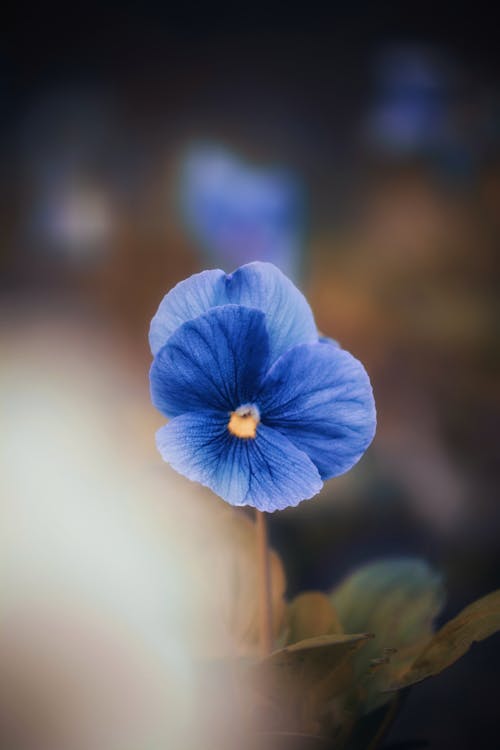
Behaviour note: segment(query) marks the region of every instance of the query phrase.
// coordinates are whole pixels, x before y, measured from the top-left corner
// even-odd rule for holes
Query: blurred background
[[[16,8],[5,26],[2,67],[0,308],[2,467],[0,582],[0,733],[2,750],[159,748],[183,727],[189,713],[191,641],[186,635],[186,592],[200,586],[200,562],[192,563],[207,508],[221,504],[172,473],[155,452],[154,433],[163,420],[149,404],[147,331],[160,299],[176,282],[207,266],[229,270],[256,258],[278,264],[306,292],[320,329],[362,360],[371,376],[378,409],[378,435],[365,457],[352,472],[327,484],[319,499],[271,517],[271,541],[284,562],[288,597],[308,588],[327,590],[354,566],[384,556],[421,556],[444,574],[448,593],[444,621],[470,601],[500,586],[499,431],[500,59],[496,29],[486,6],[420,2],[412,8],[398,4],[335,4],[328,10],[245,7],[220,16],[190,2],[168,9],[122,4],[80,8]],[[496,747],[500,655],[498,635],[440,677],[412,690],[385,745],[424,740],[429,748]],[[190,625],[208,608],[205,591],[196,595]],[[54,707],[64,700],[64,722]]]

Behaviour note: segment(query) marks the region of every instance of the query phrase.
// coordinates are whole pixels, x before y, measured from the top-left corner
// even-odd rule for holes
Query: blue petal
[[[180,325],[201,315],[216,305],[223,304],[220,300],[220,291],[223,286],[223,281],[226,275],[222,270],[208,270],[192,276],[188,279],[177,284],[163,299],[151,323],[149,335],[149,340],[152,353],[156,355],[172,334]]]
[[[258,389],[269,364],[268,353],[268,338],[262,312],[237,305],[227,305],[222,307],[217,307],[193,320],[183,324],[171,335],[167,343],[159,352],[153,362],[150,373],[151,395],[153,404],[169,418],[190,411],[213,409],[227,413],[250,401]]]
[[[278,360],[267,375],[261,394],[256,399],[263,422],[279,431],[308,455],[318,468],[323,480],[344,473],[358,461],[373,439],[376,426],[376,415],[373,395],[369,378],[362,364],[346,351],[331,345],[317,344],[296,347]]]
[[[229,301],[253,307],[262,310],[266,315],[266,325],[269,333],[270,349],[270,361],[273,362],[289,349],[299,344],[312,343],[319,339],[313,315],[308,303],[304,296],[280,270],[270,263],[256,262],[243,266],[226,279]]]
[[[228,416],[215,412],[198,412],[180,415],[174,419],[157,432],[157,446],[164,460],[168,462],[181,474],[208,487],[230,504],[237,506],[248,505],[268,512],[296,505],[303,500],[312,497],[320,491],[322,483],[317,469],[305,453],[298,449],[280,433],[261,424],[257,428],[256,439],[240,439],[231,435],[227,428]]]
[[[340,348],[341,346],[339,342],[329,337],[320,335],[319,338],[319,343],[327,344],[333,346],[337,348]]]
[[[164,297],[157,312],[152,321],[150,331],[150,343],[153,354],[158,352],[179,325],[198,316],[216,305],[237,304],[258,309],[266,314],[266,325],[269,335],[271,363],[291,347],[304,343],[311,343],[319,340],[312,312],[304,296],[278,268],[269,263],[253,262],[228,275],[219,270],[205,271],[181,282]]]

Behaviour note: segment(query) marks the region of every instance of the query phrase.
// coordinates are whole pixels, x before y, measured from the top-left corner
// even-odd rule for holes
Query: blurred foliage
[[[277,651],[268,658],[258,663],[250,670],[251,678],[257,689],[262,712],[270,730],[295,732],[319,736],[331,736],[340,737],[345,731],[351,720],[346,713],[342,698],[350,689],[353,679],[353,655],[365,645],[370,636],[366,634],[334,634],[305,639]]]
[[[500,629],[500,591],[494,592],[470,605],[435,634],[433,624],[444,603],[444,589],[441,576],[423,560],[410,558],[397,558],[377,561],[352,572],[329,594],[311,591],[300,594],[287,605],[282,631],[275,642],[282,645],[265,659],[257,659],[252,655],[231,665],[232,675],[238,685],[239,697],[236,708],[242,715],[241,725],[254,734],[247,747],[294,748],[342,748],[346,750],[365,750],[378,747],[396,715],[400,704],[398,691],[445,669],[463,655],[475,640],[482,640]],[[254,634],[252,630],[249,653],[253,652]]]
[[[391,689],[400,689],[416,683],[439,673],[451,665],[467,652],[474,642],[483,640],[496,632],[500,629],[500,589],[481,598],[465,608],[461,613],[450,621],[431,638],[409,669],[404,672],[400,680],[393,685]]]
[[[382,692],[410,666],[433,635],[433,621],[444,604],[444,591],[441,577],[424,562],[418,559],[399,559],[395,558],[374,563],[363,567],[349,576],[332,592],[331,599],[346,632],[356,632],[360,629],[367,629],[375,635],[374,640],[356,661],[356,673],[359,678],[372,667],[371,677],[365,686],[366,692],[363,701],[364,713],[379,706],[390,698]]]
[[[202,661],[241,658],[255,658],[259,653],[258,564],[258,552],[254,522],[246,513],[219,501],[206,488],[194,487],[172,473],[168,475],[175,489],[175,502],[166,502],[164,476],[155,477],[156,483],[151,489],[160,499],[155,509],[155,522],[165,535],[172,535],[173,528],[178,545],[179,567],[188,576],[190,593],[184,604],[186,611],[181,613],[183,634],[194,657]],[[274,640],[279,641],[284,628],[286,579],[283,564],[278,554],[271,549],[270,556]]]
[[[335,610],[327,597],[322,592],[307,592],[298,596],[289,604],[287,612],[287,643],[292,644],[307,638],[311,638],[329,633],[342,633],[342,626]]]

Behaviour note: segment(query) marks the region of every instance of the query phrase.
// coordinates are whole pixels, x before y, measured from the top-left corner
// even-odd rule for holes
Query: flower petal
[[[264,423],[278,430],[308,455],[318,468],[323,480],[344,473],[358,461],[371,442],[375,433],[376,423],[375,403],[369,378],[362,364],[346,351],[331,345],[319,343],[296,347],[285,354],[275,363],[266,377],[262,391],[256,400]]]
[[[183,475],[208,487],[226,501],[235,506],[249,505],[268,512],[296,505],[318,493],[322,486],[318,471],[311,460],[280,433],[260,424],[255,439],[240,439],[231,435],[227,428],[227,416],[216,412],[198,412],[181,415],[175,418],[157,432],[157,446],[163,458],[176,470]]]
[[[227,275],[221,270],[205,271],[179,283],[163,299],[151,323],[150,342],[152,352],[155,356],[172,334],[181,324],[196,317],[217,305],[237,304],[258,309],[266,314],[266,324],[269,336],[271,363],[291,347],[304,343],[311,343],[319,340],[312,312],[304,296],[284,274],[272,264],[263,262],[253,262],[241,267],[232,274]]]
[[[154,359],[150,373],[151,394],[153,405],[170,418],[185,412],[210,409],[222,411],[226,414],[251,400],[259,386],[268,365],[268,338],[262,312],[237,305],[227,305],[222,307],[217,307],[191,321],[183,324],[173,333]]]
[[[311,308],[303,295],[285,275],[273,264],[262,262],[254,262],[243,266],[226,278],[229,301],[262,310],[266,315],[266,325],[268,330],[270,345],[270,361],[274,362],[289,349],[299,344],[312,343],[318,341],[318,334]]]
[[[226,275],[222,270],[208,270],[193,275],[189,278],[177,284],[163,299],[150,325],[149,340],[152,353],[156,355],[172,334],[180,325],[205,313],[211,308],[224,303],[221,299],[221,290],[223,290],[223,281]]]

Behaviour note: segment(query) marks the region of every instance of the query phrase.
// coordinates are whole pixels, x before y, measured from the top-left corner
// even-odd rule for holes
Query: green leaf
[[[287,610],[286,620],[288,629],[287,643],[292,644],[302,640],[328,634],[342,633],[342,628],[338,616],[329,598],[323,592],[305,592],[292,600]]]
[[[331,599],[337,611],[344,630],[348,632],[370,631],[375,634],[373,641],[357,656],[354,662],[359,685],[359,698],[362,713],[366,713],[384,704],[390,698],[385,691],[414,661],[433,635],[433,621],[442,606],[444,593],[441,577],[426,562],[416,558],[396,558],[378,561],[364,566],[350,574],[332,593]]]
[[[500,631],[500,590],[496,590],[469,605],[457,616],[440,629],[421,652],[412,665],[389,689],[394,690],[409,686],[439,673],[455,662],[470,649],[473,642],[483,640],[496,632]]]
[[[271,731],[301,732],[323,736],[323,721],[329,721],[332,701],[350,688],[353,676],[352,661],[355,653],[367,643],[371,636],[367,633],[350,635],[327,635],[306,639],[275,652],[249,669],[250,679],[259,696],[266,719],[266,728]],[[342,724],[341,707],[339,703],[336,720]]]

